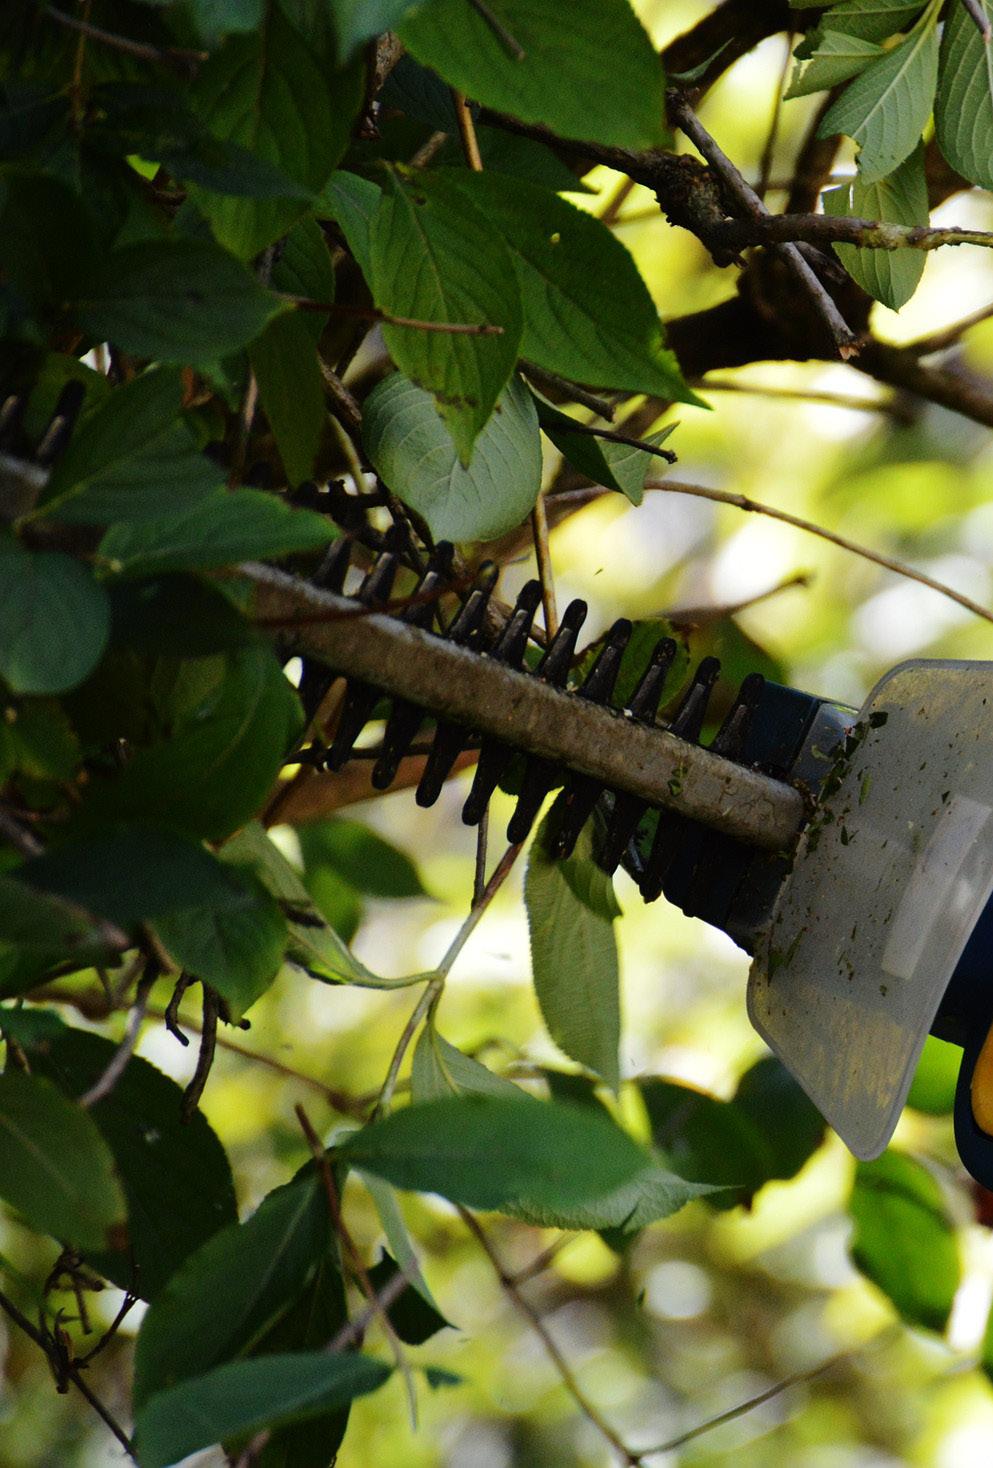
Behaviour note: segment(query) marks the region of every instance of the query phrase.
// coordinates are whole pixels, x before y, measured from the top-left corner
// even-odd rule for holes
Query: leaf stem
[[[453,335],[492,336],[504,334],[504,327],[496,324],[484,323],[455,323],[431,321],[392,314],[373,307],[367,307],[335,302],[322,301],[285,292],[274,292],[278,299],[305,311],[324,313],[430,332]]]

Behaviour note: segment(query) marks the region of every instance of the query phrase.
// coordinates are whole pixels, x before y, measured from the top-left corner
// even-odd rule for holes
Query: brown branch
[[[129,1013],[124,1036],[104,1070],[90,1088],[78,1098],[80,1106],[89,1109],[111,1093],[123,1074],[135,1050],[151,989],[158,974],[158,966],[150,961],[143,976],[139,981],[134,1002]]]
[[[83,19],[71,16],[51,5],[46,5],[44,12],[46,17],[86,38],[140,60],[181,66],[184,70],[189,63],[200,63],[209,59],[209,52],[173,47],[161,48],[108,31]]]
[[[974,327],[993,317],[993,303],[980,308],[954,323],[935,332],[906,343],[903,349],[917,357],[924,357],[948,350],[958,345],[962,337]]]
[[[181,1119],[187,1123],[191,1121],[203,1093],[212,1068],[216,1047],[219,1010],[219,999],[216,991],[201,981],[202,993],[202,1014],[201,1041],[194,1073],[183,1094],[181,1105]]]
[[[550,553],[548,520],[543,496],[540,491],[531,515],[532,536],[537,569],[540,582],[545,630],[546,636],[550,639],[556,635],[558,628],[558,618],[553,570]]]
[[[813,214],[770,214],[744,219],[728,219],[715,224],[709,232],[707,241],[719,249],[736,251],[753,246],[797,242],[818,246],[841,244],[888,251],[910,248],[929,251],[947,246],[966,245],[993,248],[993,232],[952,227],[911,226],[861,218]]]
[[[980,0],[961,0],[962,5],[976,26],[985,44],[989,45],[993,36],[993,28]]]

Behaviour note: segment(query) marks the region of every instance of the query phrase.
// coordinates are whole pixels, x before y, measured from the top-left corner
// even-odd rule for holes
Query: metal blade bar
[[[255,620],[278,633],[283,649],[318,660],[337,673],[372,684],[431,713],[499,739],[528,754],[534,754],[711,827],[762,849],[781,850],[793,845],[805,816],[802,798],[794,788],[661,730],[647,727],[615,711],[592,704],[388,616],[359,608],[353,600],[318,590],[299,579],[256,562],[238,568],[255,585]]]

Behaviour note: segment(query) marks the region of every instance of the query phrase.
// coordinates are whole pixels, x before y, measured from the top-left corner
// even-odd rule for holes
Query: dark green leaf
[[[282,242],[278,259],[274,262],[271,279],[273,288],[285,293],[323,302],[333,302],[336,288],[333,264],[328,242],[316,218],[308,215],[297,223]],[[325,313],[309,310],[297,314],[316,346],[328,319]]]
[[[387,1311],[391,1324],[401,1340],[410,1345],[420,1345],[450,1324],[420,1292],[417,1288],[408,1283]],[[377,1294],[381,1293],[398,1272],[398,1264],[386,1251],[378,1263],[369,1269],[368,1274]]]
[[[883,41],[894,34],[905,31],[923,8],[925,0],[883,0],[842,0],[839,4],[830,8],[822,18],[821,25],[824,30],[831,30],[873,41]]]
[[[592,839],[587,825],[580,837],[574,855],[563,861],[551,856],[552,829],[546,816],[531,849],[524,885],[535,991],[549,1034],[565,1053],[597,1073],[615,1090],[619,1084],[618,1049],[620,1030],[619,973],[613,918],[619,914],[611,879],[592,862]]]
[[[304,315],[297,312],[275,318],[251,347],[250,358],[258,386],[259,397],[273,432],[290,485],[296,485],[310,477],[327,417],[321,373],[314,340]]]
[[[410,1080],[412,1098],[415,1104],[462,1095],[493,1096],[509,1099],[519,1099],[527,1094],[511,1081],[503,1078],[452,1045],[438,1033],[432,1022],[423,1027],[414,1050]]]
[[[845,216],[914,226],[928,225],[929,205],[924,163],[924,149],[921,143],[911,155],[890,174],[875,183],[866,184],[860,176],[822,195],[825,213],[834,216]],[[836,245],[835,250],[850,275],[869,294],[893,310],[898,310],[914,295],[924,270],[926,258],[924,251],[908,248],[891,251]]]
[[[450,324],[486,325],[499,328],[499,335],[455,334],[384,325],[383,336],[396,365],[414,382],[434,396],[464,465],[468,463],[475,439],[486,423],[510,376],[518,354],[522,325],[519,291],[511,256],[487,218],[470,205],[448,178],[395,169],[379,203],[373,223],[370,253],[371,286],[377,308],[404,318]]]
[[[542,461],[538,421],[531,395],[515,375],[475,442],[469,467],[464,467],[430,395],[397,372],[379,384],[366,401],[363,419],[364,442],[374,467],[393,492],[425,519],[435,538],[457,542],[492,539],[519,525],[532,510],[540,492]]]
[[[59,959],[77,961],[80,967],[102,961],[120,949],[120,935],[108,929],[100,916],[71,898],[35,889],[19,877],[30,868],[20,868],[16,875],[0,874],[0,945],[17,953],[24,962],[26,976],[42,971]],[[3,974],[0,985],[4,993],[19,992],[7,982],[8,975]]]
[[[194,186],[190,192],[198,208],[209,220],[217,240],[240,258],[250,259],[284,233],[306,212],[308,197],[323,188],[347,144],[352,119],[363,95],[359,70],[328,75],[299,32],[287,21],[278,5],[269,4],[261,25],[250,34],[229,39],[200,70],[192,100],[213,134],[242,147],[283,172],[304,191],[304,196],[285,200],[223,196]]]
[[[0,675],[14,693],[37,694],[64,692],[80,685],[99,661],[109,638],[110,610],[106,593],[84,565],[60,551],[28,551],[12,538],[0,532]]]
[[[367,281],[372,279],[371,255],[374,221],[383,191],[374,183],[356,174],[345,171],[335,171],[314,207],[318,217],[336,220],[345,238],[351,252]]]
[[[417,0],[335,0],[334,6],[335,28],[337,34],[340,60],[348,60],[366,42],[383,33],[395,29],[397,22],[417,4]]]
[[[191,574],[167,573],[141,580],[116,580],[108,585],[112,616],[111,639],[113,644],[130,648],[142,654],[183,658],[200,657],[244,646],[256,635],[246,619],[218,587]]]
[[[215,988],[227,1002],[233,1020],[239,1019],[270,985],[281,967],[287,940],[287,924],[273,898],[260,883],[240,873],[241,901],[237,906],[233,901],[220,910],[204,903],[158,919],[156,930],[167,950],[185,970]]]
[[[535,1100],[473,1096],[432,1101],[399,1111],[356,1132],[336,1149],[343,1161],[384,1178],[400,1188],[431,1192],[471,1207],[498,1209],[521,1204],[565,1210],[601,1199],[636,1177],[646,1164],[646,1153],[603,1114]]]
[[[200,1378],[152,1397],[137,1415],[136,1436],[143,1468],[164,1468],[223,1439],[324,1414],[378,1388],[389,1378],[390,1368],[363,1356],[295,1353],[227,1363]]]
[[[336,818],[303,826],[298,833],[301,851],[308,877],[317,867],[328,866],[359,892],[382,898],[409,898],[427,895],[415,865],[406,854],[370,828],[356,821]]]
[[[663,329],[654,304],[629,252],[602,222],[540,186],[498,174],[444,171],[445,184],[460,191],[501,234],[509,250],[520,285],[524,314],[521,355],[542,367],[576,381],[699,403],[684,381],[674,354],[665,348]]]
[[[34,1229],[80,1247],[105,1248],[124,1225],[126,1214],[125,1200],[114,1172],[113,1158],[91,1115],[67,1101],[49,1081],[10,1070],[0,1076],[0,1197],[17,1209]]]
[[[623,493],[633,504],[638,505],[643,501],[644,482],[649,473],[659,474],[665,471],[664,462],[643,450],[577,431],[574,420],[539,397],[535,396],[540,426],[568,463],[592,481]],[[670,436],[677,425],[673,424],[645,440],[657,447]]]
[[[905,1321],[940,1331],[945,1327],[960,1279],[961,1267],[955,1233],[937,1182],[924,1166],[903,1154],[890,1150],[873,1162],[859,1162],[849,1208],[855,1227],[851,1245],[853,1258],[860,1269],[892,1302]]]
[[[197,503],[224,483],[224,471],[198,450],[190,431],[180,414],[180,380],[178,371],[155,368],[108,394],[74,431],[66,453],[56,467],[41,509],[69,523],[105,523],[112,520],[145,520]]]
[[[176,238],[128,244],[110,253],[84,284],[76,312],[81,327],[97,341],[107,340],[136,355],[180,364],[205,365],[250,343],[283,307],[234,257],[209,241]]]
[[[166,572],[224,567],[246,559],[277,557],[325,546],[336,534],[330,522],[308,510],[294,509],[268,492],[242,488],[232,494],[222,490],[200,501],[191,509],[136,524],[121,523],[110,527],[100,544],[99,553],[115,574],[144,576]]]
[[[732,1101],[724,1101],[675,1082],[649,1078],[639,1084],[651,1124],[653,1141],[681,1176],[729,1190],[715,1201],[722,1207],[748,1201],[768,1180],[792,1178],[821,1143],[826,1128],[822,1118],[780,1062],[767,1056],[746,1072]]]
[[[938,90],[935,105],[935,124],[938,144],[948,162],[974,184],[993,190],[993,53],[965,6],[960,3],[950,7],[945,22],[940,54]],[[993,9],[988,0],[976,0],[988,23],[993,23]]]
[[[818,127],[820,137],[844,132],[859,145],[858,166],[863,184],[877,182],[903,162],[915,149],[930,115],[937,81],[939,47],[935,12],[931,10],[912,34],[861,73],[833,104]]]
[[[563,45],[563,12],[556,0],[489,0],[487,8],[504,35],[466,0],[434,0],[403,17],[396,29],[415,59],[437,71],[445,80],[485,106],[530,122],[543,123],[562,136],[633,148],[655,147],[666,140],[663,70],[651,41],[625,0],[573,0],[567,15],[568,43]],[[610,85],[604,85],[604,57],[610,57]]]
[[[142,1058],[132,1057],[110,1093],[94,1105],[90,1113],[112,1154],[127,1202],[128,1246],[115,1252],[88,1250],[88,1261],[122,1289],[129,1289],[150,1301],[187,1257],[222,1227],[237,1221],[231,1171],[224,1150],[199,1110],[186,1121],[181,1114],[182,1089]],[[62,1027],[61,1032],[37,1034],[27,1048],[33,1073],[46,1077],[71,1099],[87,1091],[104,1071],[115,1053],[115,1044],[100,1036]]]
[[[276,779],[283,760],[299,730],[302,715],[296,693],[286,679],[271,647],[255,644],[216,661],[207,669],[189,666],[176,694],[177,705],[169,737],[137,752],[119,776],[92,783],[82,814],[87,821],[142,820],[213,840],[221,840],[253,817]],[[179,707],[179,699],[188,695],[188,704]]]
[[[227,34],[251,31],[257,28],[261,23],[265,7],[265,0],[190,0],[191,10],[202,37],[210,43]],[[144,3],[162,3],[162,0],[144,0]]]
[[[15,703],[0,696],[0,704],[6,704],[0,711],[0,785],[14,775],[22,775],[35,780],[68,780],[81,762],[80,742],[61,704],[54,699],[28,698]]]
[[[805,45],[798,50],[799,63],[785,97],[790,99],[829,89],[857,74],[882,55],[882,48],[870,41],[829,29],[820,36],[815,47],[809,50]]]
[[[250,1350],[312,1277],[329,1247],[328,1202],[318,1178],[312,1172],[269,1194],[248,1221],[223,1227],[185,1261],[150,1305],[139,1332],[135,1359],[134,1402],[139,1410],[156,1393],[197,1376]]]

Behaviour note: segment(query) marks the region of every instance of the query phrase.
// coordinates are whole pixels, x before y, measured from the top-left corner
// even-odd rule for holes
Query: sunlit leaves
[[[531,122],[543,123],[564,136],[635,148],[657,146],[665,140],[664,76],[657,53],[626,0],[573,0],[568,11],[568,45],[563,45],[563,12],[556,0],[489,0],[485,12],[463,0],[432,0],[400,20],[397,33],[417,60],[439,72],[445,80],[486,106]],[[611,58],[611,84],[604,85],[604,59]]]
[[[888,1296],[902,1317],[910,1323],[941,1331],[947,1322],[961,1273],[958,1248],[950,1217],[937,1181],[921,1163],[891,1149],[875,1161],[859,1163],[849,1208],[855,1226],[851,1247],[856,1265]]]
[[[395,363],[412,381],[432,394],[464,464],[468,464],[474,443],[509,378],[518,354],[523,323],[514,267],[506,247],[485,216],[468,203],[460,191],[441,177],[394,171],[374,215],[370,249],[370,282],[377,307],[391,314],[446,325],[495,328],[496,334],[453,333],[386,324],[382,332]]]
[[[429,395],[398,372],[379,385],[368,398],[364,418],[364,438],[371,460],[386,484],[425,519],[436,539],[463,541],[492,539],[520,524],[533,509],[541,484],[541,450],[537,416],[531,396],[518,377],[512,378],[476,441],[468,468],[464,467]]]
[[[619,971],[613,920],[619,913],[611,879],[592,862],[589,827],[581,834],[574,856],[559,861],[551,853],[552,830],[546,817],[531,850],[525,883],[525,891],[535,991],[550,1035],[565,1053],[601,1076],[615,1090],[619,1082],[618,1051],[620,1029]]]
[[[813,45],[805,41],[795,54],[803,65],[798,66],[785,96],[790,99],[829,89],[857,74],[883,54],[880,45],[856,36],[849,36],[834,30],[826,30]]]
[[[92,1117],[65,1099],[55,1087],[43,1079],[9,1070],[0,1076],[0,1197],[20,1212],[34,1229],[81,1247],[105,1248],[125,1224],[125,1201],[113,1169],[113,1158]]]
[[[225,1438],[309,1419],[333,1411],[382,1385],[390,1375],[390,1368],[364,1356],[317,1353],[290,1353],[228,1363],[196,1380],[153,1396],[139,1415],[135,1431],[144,1468],[166,1468],[195,1452]]]
[[[82,563],[62,552],[28,550],[0,531],[0,675],[16,694],[62,693],[79,685],[99,661],[107,642],[110,625],[110,607],[105,590]]]
[[[866,183],[859,174],[853,180],[825,193],[824,206],[826,214],[896,223],[911,226],[928,225],[929,212],[923,145],[919,146],[894,172],[874,183]],[[913,295],[920,281],[926,262],[924,252],[910,248],[893,251],[876,250],[839,244],[834,247],[849,273],[858,284],[878,301],[894,310],[899,310]]]
[[[935,123],[938,142],[942,152],[950,164],[972,182],[988,189],[993,188],[993,49],[985,39],[964,4],[950,6],[945,22],[940,55],[939,87],[935,107]],[[978,0],[979,7],[989,23],[993,23],[993,9],[988,0]]]

